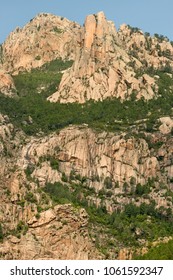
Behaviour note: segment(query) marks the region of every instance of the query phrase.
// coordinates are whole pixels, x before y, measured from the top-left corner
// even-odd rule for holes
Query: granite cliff
[[[81,32],[81,41],[74,64],[71,69],[67,70],[63,77],[58,91],[48,98],[52,102],[60,101],[61,102],[78,102],[83,103],[90,99],[98,100],[102,100],[108,97],[114,97],[123,99],[127,99],[131,95],[133,91],[136,91],[138,99],[143,96],[147,99],[153,98],[154,94],[152,86],[156,86],[154,80],[147,75],[143,76],[140,80],[135,77],[136,74],[134,70],[129,64],[134,58],[130,56],[126,48],[124,48],[124,44],[115,28],[114,23],[106,20],[104,13],[102,11],[96,15],[91,15],[86,18],[85,24],[83,29]],[[137,67],[140,67],[141,63],[137,60]]]

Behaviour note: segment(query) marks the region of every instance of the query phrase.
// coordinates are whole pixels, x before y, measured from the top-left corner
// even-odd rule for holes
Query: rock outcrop
[[[164,67],[169,65],[173,68],[173,60],[172,62],[173,54],[173,47],[171,43],[168,39],[162,35],[155,34],[157,35],[153,37],[151,37],[149,33],[145,33],[141,30],[137,28],[130,27],[130,26],[126,24],[122,24],[124,25],[121,25],[118,34],[119,39],[121,40],[124,46],[124,47],[128,53],[137,58],[137,60],[134,60],[134,66],[135,66],[139,65],[139,61],[141,62],[143,66],[152,67],[156,69],[160,68],[164,68]]]
[[[169,117],[162,117],[161,119],[160,117],[160,122],[162,123],[159,128],[159,130],[162,132],[160,133],[166,134],[170,133],[173,129],[173,119]]]
[[[22,149],[22,154],[19,159],[19,163],[25,168],[29,164],[38,165],[40,158],[45,157],[48,155],[53,156],[59,161],[59,169],[69,176],[72,170],[83,177],[87,177],[91,181],[91,185],[93,185],[93,178],[99,178],[99,186],[104,185],[104,179],[109,176],[114,183],[118,182],[122,186],[124,182],[130,183],[131,178],[133,177],[137,183],[145,184],[148,178],[157,177],[159,170],[159,165],[156,157],[152,156],[149,150],[148,145],[144,139],[131,139],[125,140],[122,136],[104,132],[99,134],[95,133],[90,129],[83,127],[80,129],[74,126],[61,130],[59,134],[37,140],[32,141]],[[52,171],[45,163],[35,169],[33,175],[44,185],[46,181],[54,182],[59,180],[58,172]]]
[[[2,70],[0,70],[0,93],[4,93],[2,94],[12,97],[16,96],[16,91],[15,87],[14,82],[11,76],[7,73]]]
[[[86,211],[83,209],[79,210],[75,209],[70,205],[58,205],[53,208],[41,213],[39,218],[33,217],[27,221],[27,226],[28,228],[27,233],[20,238],[10,235],[4,241],[3,245],[0,246],[0,253],[1,259],[18,259],[22,260],[47,259],[49,260],[54,259],[62,260],[66,259],[77,260],[97,259],[101,257],[95,248],[88,235],[87,222],[88,219]]]
[[[131,58],[123,46],[121,41],[119,38],[113,22],[107,21],[103,12],[101,12],[96,15],[91,15],[86,18],[84,28],[81,33],[81,42],[72,68],[66,71],[60,84],[58,91],[48,98],[51,102],[55,102],[59,101],[63,103],[72,102],[76,102],[83,103],[91,99],[98,101],[111,97],[126,99],[134,92],[137,96],[137,98],[141,98],[142,96],[146,99],[151,99],[154,95],[154,88],[158,91],[154,80],[147,75],[137,79],[133,68],[129,66]]]
[[[53,60],[57,58],[68,59],[75,59],[75,51],[78,43],[79,32],[81,28],[77,23],[69,21],[65,18],[60,17],[49,14],[42,13],[37,16],[22,28],[17,27],[8,37],[2,46],[3,52],[2,58],[3,62],[3,67],[6,71],[11,73],[16,74],[20,71],[27,71],[33,68],[39,67],[45,63]]]
[[[172,67],[173,48],[170,42],[166,38],[154,37],[145,34],[140,30],[132,28],[123,24],[117,32],[113,22],[107,20],[103,12],[96,14],[87,16],[83,27],[76,23],[61,17],[54,16],[50,14],[40,14],[30,21],[27,25],[22,28],[16,28],[9,36],[2,46],[2,66],[4,70],[9,73],[17,74],[22,71],[29,71],[33,68],[40,67],[45,63],[58,58],[65,60],[74,60],[74,65],[64,73],[58,90],[47,99],[53,102],[60,102],[62,103],[75,102],[83,103],[89,100],[103,100],[107,98],[119,98],[123,100],[128,99],[133,94],[138,99],[143,97],[147,100],[157,96],[157,78],[150,77],[149,73],[145,73],[146,67],[161,68],[168,67]]]

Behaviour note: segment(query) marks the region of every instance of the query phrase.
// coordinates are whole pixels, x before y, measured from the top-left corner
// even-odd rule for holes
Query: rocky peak
[[[173,67],[173,49],[172,45],[166,38],[157,36],[152,37],[148,34],[143,33],[140,29],[131,27],[125,24],[121,26],[117,33],[114,23],[107,20],[103,12],[96,14],[87,16],[83,27],[62,17],[43,13],[38,15],[22,28],[17,28],[9,36],[2,46],[2,67],[7,73],[17,74],[21,71],[28,71],[34,68],[42,66],[45,63],[58,58],[65,60],[75,60],[71,68],[65,71],[58,90],[53,95],[48,98],[51,102],[60,102],[62,103],[75,102],[83,103],[91,99],[98,101],[108,98],[119,98],[122,100],[129,99],[133,92],[137,99],[144,97],[147,101],[157,95],[158,89],[157,83],[155,78],[149,76],[145,71],[148,67],[163,68],[168,66]],[[140,71],[142,75],[137,75]]]
[[[85,47],[90,50],[93,42],[94,41],[94,37],[96,30],[96,17],[95,19],[94,15],[91,15],[87,17],[85,23],[85,28],[84,45]]]
[[[112,23],[107,21],[105,16],[103,12],[99,12],[98,14],[94,15],[90,15],[86,17],[84,28],[84,47],[90,50],[91,50],[91,47],[94,42],[95,38],[96,40],[100,40],[99,39],[103,41],[105,40],[105,36],[111,35],[111,33],[117,34],[116,33],[115,28],[116,27],[112,25]]]
[[[51,102],[55,102],[59,101],[63,103],[72,102],[76,102],[83,103],[88,100],[92,99],[97,100],[102,100],[108,97],[115,97],[123,99],[129,98],[134,90],[137,94],[137,98],[145,97],[147,100],[154,96],[153,88],[149,82],[143,83],[143,78],[136,80],[134,68],[130,67],[129,65],[131,58],[124,46],[120,37],[119,37],[113,22],[107,20],[103,12],[101,12],[96,15],[90,15],[86,18],[84,27],[81,33],[81,39],[80,46],[77,51],[77,55],[74,63],[71,69],[67,70],[62,79],[58,91],[48,98]],[[141,66],[140,60],[137,64]]]
[[[3,50],[3,68],[7,71],[16,74],[20,71],[27,71],[33,68],[39,67],[45,63],[57,58],[68,59],[74,59],[76,47],[76,43],[78,40],[79,31],[81,28],[79,24],[70,21],[65,18],[48,14],[38,14],[38,15],[22,28],[17,28],[12,32],[10,34],[2,46]]]

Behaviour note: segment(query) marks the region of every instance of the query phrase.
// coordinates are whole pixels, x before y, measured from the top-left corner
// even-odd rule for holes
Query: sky
[[[161,34],[166,36],[171,40],[173,40],[173,0],[27,0],[2,0],[0,7],[0,43],[2,43],[11,31],[13,31],[17,26],[22,27],[32,18],[41,12],[50,13],[68,18],[70,20],[78,22],[82,25],[84,22],[86,15],[96,13],[103,10],[108,20],[113,20],[117,29],[118,29],[120,25],[124,23],[129,24],[134,27],[137,27],[141,29],[145,32],[149,32],[153,35],[155,33]]]

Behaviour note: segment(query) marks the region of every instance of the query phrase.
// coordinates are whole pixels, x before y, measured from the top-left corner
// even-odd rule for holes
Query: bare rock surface
[[[14,236],[9,236],[0,247],[0,253],[3,259],[28,259],[32,260],[37,259],[58,259],[85,260],[99,258],[99,253],[95,250],[94,246],[90,240],[88,234],[87,225],[87,221],[88,217],[84,209],[79,210],[75,209],[70,205],[60,205],[41,213],[40,218],[37,219],[33,217],[28,223],[29,228],[26,234],[20,239]]]
[[[132,177],[134,177],[137,183],[144,184],[149,177],[155,177],[159,171],[159,165],[156,157],[150,155],[147,143],[142,139],[137,140],[135,139],[130,139],[126,140],[112,134],[104,132],[98,134],[93,132],[91,129],[87,128],[70,127],[60,131],[60,133],[51,137],[31,141],[22,151],[22,155],[19,160],[24,167],[29,162],[26,160],[28,157],[30,163],[37,164],[40,158],[44,156],[48,153],[56,158],[59,162],[61,171],[68,175],[70,175],[71,170],[80,175],[88,178],[97,177],[102,178],[101,182],[107,177],[111,177],[114,182],[118,182],[122,185],[124,181],[129,182]],[[56,177],[58,181],[58,174],[55,170],[53,175],[50,167],[44,165],[35,169],[33,175],[37,177],[40,182],[44,182],[49,181],[54,182]]]
[[[16,96],[16,91],[13,79],[12,78],[9,74],[2,70],[0,70],[0,92],[4,94],[5,95],[12,97]]]
[[[162,123],[159,128],[159,130],[162,132],[160,133],[166,134],[170,133],[173,128],[173,119],[169,117],[163,117],[161,118],[160,119],[161,123]]]
[[[16,74],[20,71],[24,71],[29,70],[33,68],[39,67],[45,63],[53,60],[57,58],[68,59],[74,59],[75,55],[76,43],[78,40],[78,34],[81,27],[77,23],[69,21],[65,18],[60,17],[49,14],[42,13],[38,15],[22,28],[17,27],[8,37],[2,46],[3,50],[3,68],[7,71]]]
[[[153,89],[156,85],[154,80],[147,75],[144,76],[139,79],[136,79],[134,69],[127,64],[131,61],[131,59],[128,53],[122,45],[113,22],[107,20],[103,12],[101,12],[96,15],[89,15],[86,19],[84,28],[81,32],[81,43],[76,56],[75,61],[71,69],[67,70],[64,74],[58,91],[48,98],[51,102],[55,102],[59,101],[63,103],[72,102],[76,102],[83,103],[90,99],[97,100],[103,100],[108,97],[113,97],[120,98],[123,100],[129,98],[133,91],[137,93],[137,98],[141,98],[142,96],[146,99],[151,99],[154,95]]]

